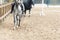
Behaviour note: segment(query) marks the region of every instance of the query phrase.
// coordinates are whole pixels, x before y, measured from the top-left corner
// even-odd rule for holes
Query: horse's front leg
[[[20,26],[20,16],[17,16],[18,20],[17,18],[18,22],[18,26]]]
[[[30,14],[31,10],[29,10],[29,18],[31,14],[31,12]]]
[[[16,29],[17,25],[17,17],[18,16],[14,15],[14,29]]]
[[[20,24],[22,16],[22,12],[21,10],[19,14],[18,12],[18,26],[20,26]]]

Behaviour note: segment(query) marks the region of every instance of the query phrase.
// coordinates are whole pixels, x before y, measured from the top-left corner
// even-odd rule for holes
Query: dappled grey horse
[[[34,4],[33,0],[22,0],[21,4],[22,2],[22,12],[23,10],[22,14],[24,14],[25,12],[25,15],[27,10],[29,10],[29,14],[32,14],[30,12],[32,8],[32,4],[33,6]],[[11,13],[12,13],[14,9],[13,9],[15,5],[15,3],[12,4]]]
[[[22,6],[21,0],[15,0],[15,4],[13,10],[14,14],[13,12],[14,24],[14,29],[19,26],[20,26],[21,16],[22,18],[22,11],[23,13],[22,8],[21,4]]]

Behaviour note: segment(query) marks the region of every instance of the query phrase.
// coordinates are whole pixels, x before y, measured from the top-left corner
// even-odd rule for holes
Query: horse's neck
[[[18,8],[18,6],[22,5],[20,4],[15,4],[15,7]]]
[[[19,5],[16,5],[16,9],[21,10],[21,4],[17,4]]]
[[[18,8],[18,5],[15,5],[16,8]]]

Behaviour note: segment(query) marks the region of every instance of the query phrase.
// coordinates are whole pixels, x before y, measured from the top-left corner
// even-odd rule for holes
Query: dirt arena
[[[40,16],[41,10],[42,9],[38,7],[34,7],[31,12],[31,16],[29,18],[28,15],[28,11],[26,17],[24,17],[20,20],[23,20],[21,21],[21,25],[18,29],[14,30],[13,29],[14,25],[13,22],[13,18],[12,14],[9,14],[4,21],[5,22],[0,23],[0,40],[60,40],[60,10],[59,12],[60,8],[53,8],[45,7],[43,11],[44,11],[45,15],[46,16]],[[52,10],[53,10],[53,11],[52,12]],[[57,11],[56,12],[56,10],[57,10]]]

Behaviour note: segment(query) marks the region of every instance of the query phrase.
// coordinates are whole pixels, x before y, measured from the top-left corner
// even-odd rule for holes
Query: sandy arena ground
[[[60,40],[60,12],[58,10],[60,10],[60,8],[49,8],[49,7],[44,8],[44,13],[45,13],[45,16],[40,16],[40,13],[41,13],[41,8],[38,7],[34,7],[31,12],[32,14],[31,14],[31,17],[28,17],[28,11],[26,16],[27,16],[22,18],[22,21],[21,21],[21,26],[17,29],[16,30],[13,30],[14,24],[13,24],[13,17],[12,14],[8,15],[2,24],[0,24],[0,40]],[[57,10],[57,11],[54,11],[54,10]],[[51,11],[52,9],[53,11]]]

